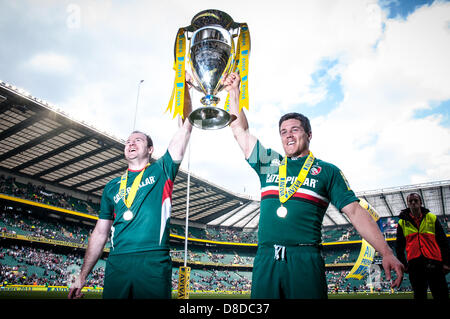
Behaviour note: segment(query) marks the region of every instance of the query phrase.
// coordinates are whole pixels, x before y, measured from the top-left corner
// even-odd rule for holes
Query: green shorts
[[[259,247],[254,262],[252,278],[252,283],[251,298],[256,299],[327,299],[327,286],[325,272],[325,266],[320,246],[285,246],[275,245],[271,247]]]
[[[110,255],[106,263],[104,282],[103,299],[124,299],[128,298],[143,299],[171,299],[171,293],[172,262],[168,251],[164,250],[157,250],[144,252],[124,254]]]

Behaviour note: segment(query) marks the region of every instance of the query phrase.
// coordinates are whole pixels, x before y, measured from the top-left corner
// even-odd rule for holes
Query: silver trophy
[[[197,108],[189,115],[189,119],[193,125],[206,129],[219,129],[227,125],[230,121],[230,114],[223,109],[217,107],[220,100],[217,94],[223,87],[220,82],[223,76],[229,72],[231,61],[233,41],[229,32],[222,27],[214,26],[206,26],[196,31],[191,38],[190,47],[190,63],[194,78],[198,85],[193,85],[193,87],[205,94],[200,101],[204,107]]]
[[[232,18],[224,12],[217,10],[206,10],[200,12],[193,17],[190,26],[184,28],[187,34],[187,39],[190,40],[188,58],[194,80],[195,83],[190,83],[194,88],[204,94],[200,101],[202,105],[197,108],[193,106],[193,110],[188,118],[193,125],[199,128],[209,130],[222,128],[226,126],[230,123],[231,117],[227,106],[218,107],[220,99],[217,95],[223,88],[221,81],[223,77],[235,70],[238,61],[236,61],[236,52],[233,38],[237,36],[240,28],[242,24],[234,22]]]

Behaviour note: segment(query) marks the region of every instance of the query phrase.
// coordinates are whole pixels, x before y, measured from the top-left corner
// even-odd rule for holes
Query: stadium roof
[[[374,208],[380,217],[394,217],[399,215],[400,211],[406,208],[406,198],[409,193],[414,192],[420,193],[425,206],[438,216],[448,216],[450,208],[450,180],[445,181],[405,186],[388,188],[370,191],[360,192],[356,192],[356,196],[365,200]],[[259,217],[259,202],[253,202],[245,207],[236,211],[228,213],[214,221],[210,223],[225,226],[256,228]],[[347,225],[349,221],[345,214],[340,213],[332,204],[327,209],[323,222],[323,226]]]
[[[48,103],[32,96],[25,91],[4,82],[0,81],[0,169],[10,173],[64,189],[68,189],[92,197],[99,198],[106,183],[113,178],[120,175],[126,168],[127,164],[123,156],[124,141],[100,131],[85,123],[74,120]],[[243,228],[257,228],[259,217],[259,202],[244,196],[233,193],[196,176],[190,175],[189,220],[201,224]],[[438,182],[391,188],[357,193],[358,197],[363,198],[373,206],[381,217],[397,216],[400,210],[406,208],[406,195],[413,191],[422,194],[425,206],[438,215],[448,215],[450,207],[450,181]],[[180,170],[174,185],[172,219],[184,220],[186,215],[187,172]],[[324,226],[341,225],[349,224],[349,220],[330,205],[324,217]]]
[[[127,163],[123,156],[124,141],[100,131],[82,122],[74,120],[45,101],[34,97],[25,91],[4,82],[0,81],[0,169],[10,173],[64,189],[68,189],[95,198],[99,198],[106,183],[126,171]],[[199,178],[190,176],[189,219],[194,222],[205,224],[230,211],[248,204],[252,200],[234,194]],[[174,185],[172,218],[185,220],[186,209],[187,173],[181,170],[178,175]]]

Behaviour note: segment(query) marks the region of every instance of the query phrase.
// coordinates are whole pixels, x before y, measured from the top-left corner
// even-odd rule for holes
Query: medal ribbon
[[[174,108],[174,119],[178,113],[183,119],[184,102],[185,80],[185,63],[186,43],[185,30],[182,28],[180,28],[177,34],[175,46],[175,59],[173,68],[175,72],[174,84],[171,96],[166,112],[168,111],[172,112],[172,108]]]
[[[279,198],[281,203],[285,203],[298,189],[302,185],[312,166],[314,162],[315,157],[313,156],[312,152],[310,152],[298,175],[295,181],[290,187],[286,187],[287,163],[287,157],[284,158],[279,168]]]
[[[138,175],[133,182],[127,199],[126,194],[126,189],[128,173],[128,170],[122,175],[120,183],[119,194],[127,208],[130,208],[134,200],[136,195],[145,170],[150,164],[150,163],[145,166],[145,167]]]

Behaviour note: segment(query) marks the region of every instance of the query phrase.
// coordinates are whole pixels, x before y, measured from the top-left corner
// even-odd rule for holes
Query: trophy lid
[[[200,12],[195,15],[192,20],[191,24],[188,28],[189,31],[194,31],[205,26],[212,25],[219,25],[228,30],[231,28],[235,28],[239,26],[239,24],[234,22],[230,15],[222,11],[213,9],[209,9]]]

